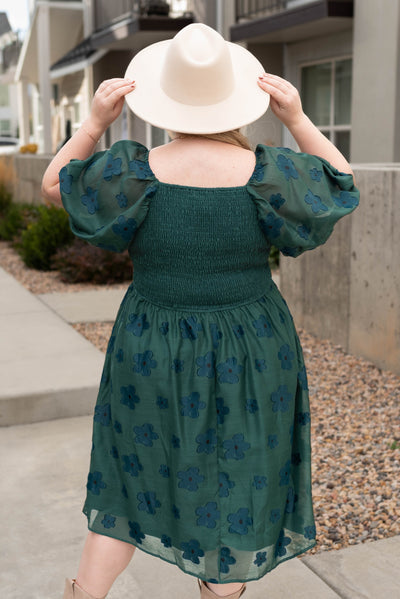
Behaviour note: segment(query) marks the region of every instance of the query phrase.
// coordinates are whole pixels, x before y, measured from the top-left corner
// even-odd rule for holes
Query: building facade
[[[6,13],[0,11],[0,137],[18,137],[18,121],[17,98],[17,87],[14,81],[15,70],[21,46],[18,36],[11,28]]]

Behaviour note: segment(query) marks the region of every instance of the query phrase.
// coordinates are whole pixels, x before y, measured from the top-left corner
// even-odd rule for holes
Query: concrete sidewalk
[[[86,518],[80,513],[84,499],[91,444],[91,417],[79,417],[0,429],[1,470],[0,475],[0,507],[2,514],[2,538],[0,560],[0,596],[4,599],[62,599],[64,577],[75,576],[86,533]],[[367,599],[400,598],[400,536],[385,540],[356,546],[351,548],[288,561],[258,581],[249,583],[246,599]],[[115,584],[109,595],[109,599],[147,599],[151,598],[198,599],[199,595],[195,578],[185,574],[175,566],[137,550],[131,563]]]

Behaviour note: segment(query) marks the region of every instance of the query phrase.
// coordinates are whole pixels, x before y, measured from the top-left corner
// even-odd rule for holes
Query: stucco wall
[[[13,160],[15,173],[16,177],[13,196],[15,202],[23,202],[35,204],[42,204],[41,187],[41,183],[43,175],[53,156],[26,154],[15,154]]]
[[[296,325],[306,329],[320,338],[326,338],[340,345],[349,353],[366,357],[378,366],[400,374],[400,259],[400,164],[385,165],[361,165],[354,167],[356,179],[361,195],[360,206],[352,215],[343,219],[337,224],[331,237],[325,245],[295,259],[282,257],[281,264],[281,288],[292,312]]]

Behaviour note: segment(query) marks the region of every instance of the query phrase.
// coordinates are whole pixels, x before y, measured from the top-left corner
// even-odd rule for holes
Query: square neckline
[[[255,158],[255,162],[253,170],[249,178],[246,183],[242,185],[230,186],[199,186],[185,185],[174,183],[170,183],[164,182],[158,179],[150,165],[150,150],[146,148],[146,162],[150,172],[153,177],[155,182],[159,185],[164,186],[168,188],[172,188],[192,190],[213,191],[241,191],[246,190],[254,177],[257,171],[259,155],[258,148],[260,144],[257,144],[256,148],[253,152]]]

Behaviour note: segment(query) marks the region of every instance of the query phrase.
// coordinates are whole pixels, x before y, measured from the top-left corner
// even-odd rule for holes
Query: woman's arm
[[[273,112],[289,130],[293,136],[302,152],[313,154],[325,159],[341,172],[352,174],[354,176],[353,172],[348,162],[335,146],[324,136],[304,113],[302,107],[300,96],[296,88],[287,81],[277,76],[268,74],[265,74],[258,79],[259,87],[270,94],[270,105]]]
[[[89,116],[73,136],[57,153],[49,165],[43,177],[42,184],[42,193],[45,199],[57,205],[61,205],[61,198],[59,186],[59,171],[72,159],[86,159],[92,154],[99,139],[111,123],[118,117],[122,110],[125,95],[133,90],[135,83],[126,79],[110,79],[102,82],[95,94]]]

